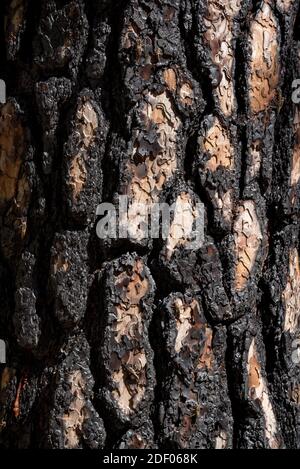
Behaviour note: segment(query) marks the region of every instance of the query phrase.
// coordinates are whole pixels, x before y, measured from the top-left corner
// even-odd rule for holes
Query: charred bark
[[[6,342],[6,363],[0,364],[0,446],[4,448],[217,448],[300,448],[300,307],[299,213],[300,203],[300,106],[295,99],[294,81],[300,78],[300,0],[114,0],[4,0],[0,7],[0,77],[8,88],[6,102],[0,105],[0,339]],[[98,238],[96,208],[101,202],[116,203],[123,194],[130,205],[176,204],[166,239],[147,238],[139,217],[118,215],[118,222],[131,228],[128,239],[111,237],[104,240]],[[204,207],[205,230],[203,243],[190,250],[181,220],[191,229],[200,217],[200,202]]]

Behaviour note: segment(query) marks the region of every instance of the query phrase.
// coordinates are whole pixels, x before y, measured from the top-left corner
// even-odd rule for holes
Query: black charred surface
[[[106,265],[103,277],[103,290],[98,291],[102,298],[103,309],[102,314],[103,339],[99,351],[99,366],[104,377],[99,390],[100,400],[104,400],[107,408],[107,418],[114,416],[116,427],[125,428],[130,425],[134,428],[142,430],[149,425],[155,385],[155,373],[153,365],[153,353],[149,341],[149,326],[153,313],[153,303],[155,288],[154,282],[144,259],[135,254],[126,255]]]
[[[225,362],[226,340],[226,328],[221,326],[214,329],[209,326],[203,313],[199,299],[189,292],[184,295],[176,293],[171,294],[164,302],[161,309],[161,313],[163,320],[163,335],[166,346],[164,351],[167,368],[162,387],[162,400],[159,404],[159,418],[161,429],[159,440],[164,448],[197,448],[201,449],[232,448],[232,427],[231,406],[228,393]]]
[[[300,106],[291,98],[295,93],[294,80],[300,79],[299,0],[219,1],[211,0],[40,0],[3,0],[0,6],[0,78],[6,81],[7,102],[0,105],[0,338],[7,344],[7,364],[0,364],[0,448],[103,448],[128,449],[165,448],[300,448],[300,369],[299,365],[300,315],[299,205],[300,177]],[[129,208],[140,201],[149,207],[161,202],[175,207],[170,216],[170,231],[161,239],[149,239],[142,223],[133,216],[126,220],[118,215],[116,221],[130,228],[129,238],[98,239],[96,229],[105,214],[95,214],[101,202],[117,203],[119,195],[126,196]],[[183,230],[183,219],[192,230],[203,216],[204,236],[190,249],[190,233]],[[162,217],[159,213],[156,222],[163,233]]]

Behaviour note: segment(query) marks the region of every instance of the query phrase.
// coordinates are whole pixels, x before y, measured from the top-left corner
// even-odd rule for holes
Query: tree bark
[[[7,85],[7,101],[0,105],[0,336],[6,343],[6,363],[0,365],[0,446],[4,448],[188,448],[300,448],[300,368],[297,349],[300,343],[300,273],[299,244],[300,170],[300,105],[293,101],[293,82],[300,78],[300,0],[40,0],[3,0],[0,7],[0,77]],[[96,233],[98,203],[116,203],[119,195],[127,195],[130,204],[187,203],[195,223],[197,203],[205,204],[205,236],[203,244],[190,251],[184,238],[173,241],[178,225],[174,216],[167,239],[136,238],[100,240]],[[131,226],[137,228],[137,219],[128,219]]]

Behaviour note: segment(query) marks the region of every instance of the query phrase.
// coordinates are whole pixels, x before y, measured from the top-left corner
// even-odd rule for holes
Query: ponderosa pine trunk
[[[299,184],[300,180],[300,106],[292,101],[293,81],[300,78],[300,0],[5,0],[1,1],[0,76],[7,85],[7,100],[0,107],[0,336],[7,344],[7,362],[1,366],[0,446],[8,448],[300,448],[300,372],[297,348],[300,342]],[[184,240],[119,240],[101,241],[96,234],[96,206],[102,202],[112,202],[125,193],[131,202],[187,202],[192,209],[200,200],[205,206],[205,241],[199,249],[187,250]]]

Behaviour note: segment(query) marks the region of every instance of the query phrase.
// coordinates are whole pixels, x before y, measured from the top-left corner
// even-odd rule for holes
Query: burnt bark
[[[0,78],[6,82],[7,101],[0,105],[0,339],[6,342],[6,363],[0,364],[0,448],[165,448],[300,448],[300,318],[299,210],[300,206],[300,106],[293,98],[293,82],[300,78],[300,0],[40,0],[2,0],[0,7]],[[102,202],[117,203],[119,195],[127,195],[130,205],[139,202],[149,207],[158,203],[175,204],[181,214],[187,206],[191,227],[199,216],[196,207],[203,203],[205,224],[204,242],[190,250],[185,236],[175,236],[181,228],[174,213],[166,240],[145,237],[138,218],[128,216],[132,232],[141,231],[140,237],[98,239],[96,207]]]

